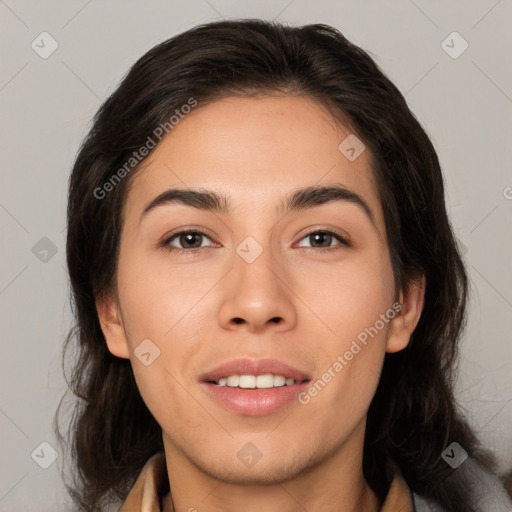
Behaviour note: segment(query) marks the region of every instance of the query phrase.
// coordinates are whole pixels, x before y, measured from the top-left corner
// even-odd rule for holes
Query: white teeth
[[[274,387],[290,386],[296,383],[293,378],[285,378],[284,376],[268,374],[258,375],[259,376],[249,375],[233,375],[221,378],[216,382],[217,386],[238,387],[245,389],[266,389]]]
[[[274,379],[273,375],[269,374],[265,374],[267,375],[261,375],[257,376],[255,384],[255,387],[260,388],[272,388],[274,384]]]
[[[232,387],[238,387],[239,383],[239,376],[237,375],[232,375],[234,376],[229,376],[227,379],[227,386]]]
[[[280,387],[285,385],[286,379],[285,377],[281,376],[274,376],[274,387]]]
[[[239,376],[239,387],[242,388],[252,388],[256,387],[256,377],[251,375],[243,375]]]

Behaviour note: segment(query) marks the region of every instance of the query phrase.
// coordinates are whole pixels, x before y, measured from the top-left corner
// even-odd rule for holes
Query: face
[[[396,300],[408,300],[395,289],[383,216],[367,148],[360,154],[338,148],[351,131],[333,120],[324,108],[310,98],[275,95],[262,98],[227,98],[194,110],[165,137],[133,180],[126,199],[117,278],[118,299],[98,303],[99,314],[110,351],[120,357],[129,357],[143,399],[162,428],[166,452],[186,459],[206,473],[235,482],[269,482],[293,477],[352,444],[361,450],[366,414],[376,388],[385,353],[404,349],[418,317],[410,321],[396,310]],[[161,194],[176,188],[226,196],[217,210],[186,199],[163,201]],[[346,193],[302,194],[302,201],[288,202],[298,190],[310,187],[336,187],[351,192],[348,200]],[[247,375],[235,389],[236,375]],[[234,366],[213,370],[234,360]],[[293,380],[283,386],[281,376]],[[254,390],[254,385],[276,387]]]

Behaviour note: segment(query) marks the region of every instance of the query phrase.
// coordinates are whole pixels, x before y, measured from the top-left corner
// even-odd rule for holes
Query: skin
[[[367,411],[376,389],[385,353],[405,349],[423,308],[425,278],[412,282],[403,290],[395,290],[382,208],[373,179],[369,149],[350,162],[337,148],[351,131],[337,122],[315,100],[296,96],[274,95],[257,98],[227,98],[193,110],[162,141],[132,182],[125,204],[116,293],[97,299],[97,309],[109,350],[118,357],[130,359],[142,397],[162,429],[171,493],[164,500],[164,511],[296,511],[300,506],[309,511],[377,511],[380,504],[362,475],[362,453]],[[404,308],[306,406],[294,401],[271,415],[256,417],[236,414],[223,408],[201,391],[199,375],[234,357],[277,358],[308,372],[316,381],[344,353],[359,334],[374,323],[398,299]],[[303,186],[340,184],[362,196],[374,213],[375,226],[358,206],[345,200],[282,215],[279,208],[284,196]],[[162,205],[140,219],[145,206],[160,193],[174,186],[211,189],[230,196],[231,214],[206,212],[181,204]],[[146,367],[134,356],[134,349],[148,337],[162,352],[152,364]],[[170,250],[158,244],[188,226],[207,233],[195,239],[204,247],[192,255],[193,241],[175,237]],[[262,246],[262,254],[250,265],[236,253],[236,247],[249,235]],[[247,468],[235,455],[249,441],[263,454],[255,465]],[[350,240],[348,248],[334,238],[317,242],[308,232],[331,230]]]

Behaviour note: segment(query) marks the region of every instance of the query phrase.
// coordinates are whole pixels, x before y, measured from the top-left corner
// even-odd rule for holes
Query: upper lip
[[[305,380],[311,380],[309,375],[305,372],[293,367],[288,364],[278,360],[269,358],[256,360],[247,358],[237,358],[225,362],[201,375],[201,380],[205,382],[212,381],[217,381],[221,378],[233,375],[255,375],[253,376],[268,374],[279,375],[288,378],[293,378],[296,382],[301,382]]]

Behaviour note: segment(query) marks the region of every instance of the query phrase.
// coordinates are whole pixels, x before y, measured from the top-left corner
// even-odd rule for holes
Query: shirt
[[[130,491],[126,499],[119,512],[162,512],[160,505],[160,497],[167,477],[165,456],[164,452],[160,452],[149,458]],[[410,491],[405,481],[398,470],[397,471],[391,484],[390,489],[382,506],[379,512],[414,512],[413,499]]]

